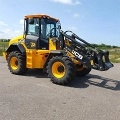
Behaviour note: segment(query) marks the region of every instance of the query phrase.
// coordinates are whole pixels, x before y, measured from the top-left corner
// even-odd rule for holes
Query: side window
[[[38,30],[39,24],[39,19],[35,18],[34,19],[34,23],[32,24],[28,24],[28,33],[29,35],[33,35],[38,36],[39,34],[39,28]]]

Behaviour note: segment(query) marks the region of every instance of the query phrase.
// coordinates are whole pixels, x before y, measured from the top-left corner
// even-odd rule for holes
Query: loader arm
[[[109,58],[109,52],[107,51],[105,51],[98,49],[94,46],[77,36],[76,34],[71,31],[69,31],[63,32],[61,29],[60,32],[70,43],[69,45],[67,44],[64,45],[64,49],[68,52],[69,52],[75,56],[75,59],[82,63],[86,68],[91,68],[102,71],[105,71],[114,66],[113,65],[110,61]],[[68,35],[67,32],[70,32],[71,34],[72,35]],[[85,46],[87,45],[88,47]]]

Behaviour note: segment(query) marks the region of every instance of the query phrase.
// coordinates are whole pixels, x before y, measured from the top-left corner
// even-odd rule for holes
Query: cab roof
[[[32,14],[30,15],[26,15],[25,18],[45,18],[52,19],[56,21],[60,21],[56,18],[54,18],[48,15],[44,14]]]

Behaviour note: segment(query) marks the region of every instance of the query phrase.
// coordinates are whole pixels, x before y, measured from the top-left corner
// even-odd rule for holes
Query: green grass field
[[[5,51],[5,50],[8,46],[8,42],[0,42],[0,55],[2,55],[2,52]]]
[[[120,49],[111,49],[113,50],[109,50],[110,54],[110,58],[111,62],[116,63],[120,63]]]
[[[8,43],[10,42],[0,42],[0,46],[3,45],[8,46]]]

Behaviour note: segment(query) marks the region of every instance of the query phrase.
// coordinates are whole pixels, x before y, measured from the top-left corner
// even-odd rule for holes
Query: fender
[[[24,56],[26,53],[26,51],[23,45],[21,44],[13,44],[11,45],[10,45],[6,51],[7,52],[5,53],[14,51],[18,51],[21,52]]]

